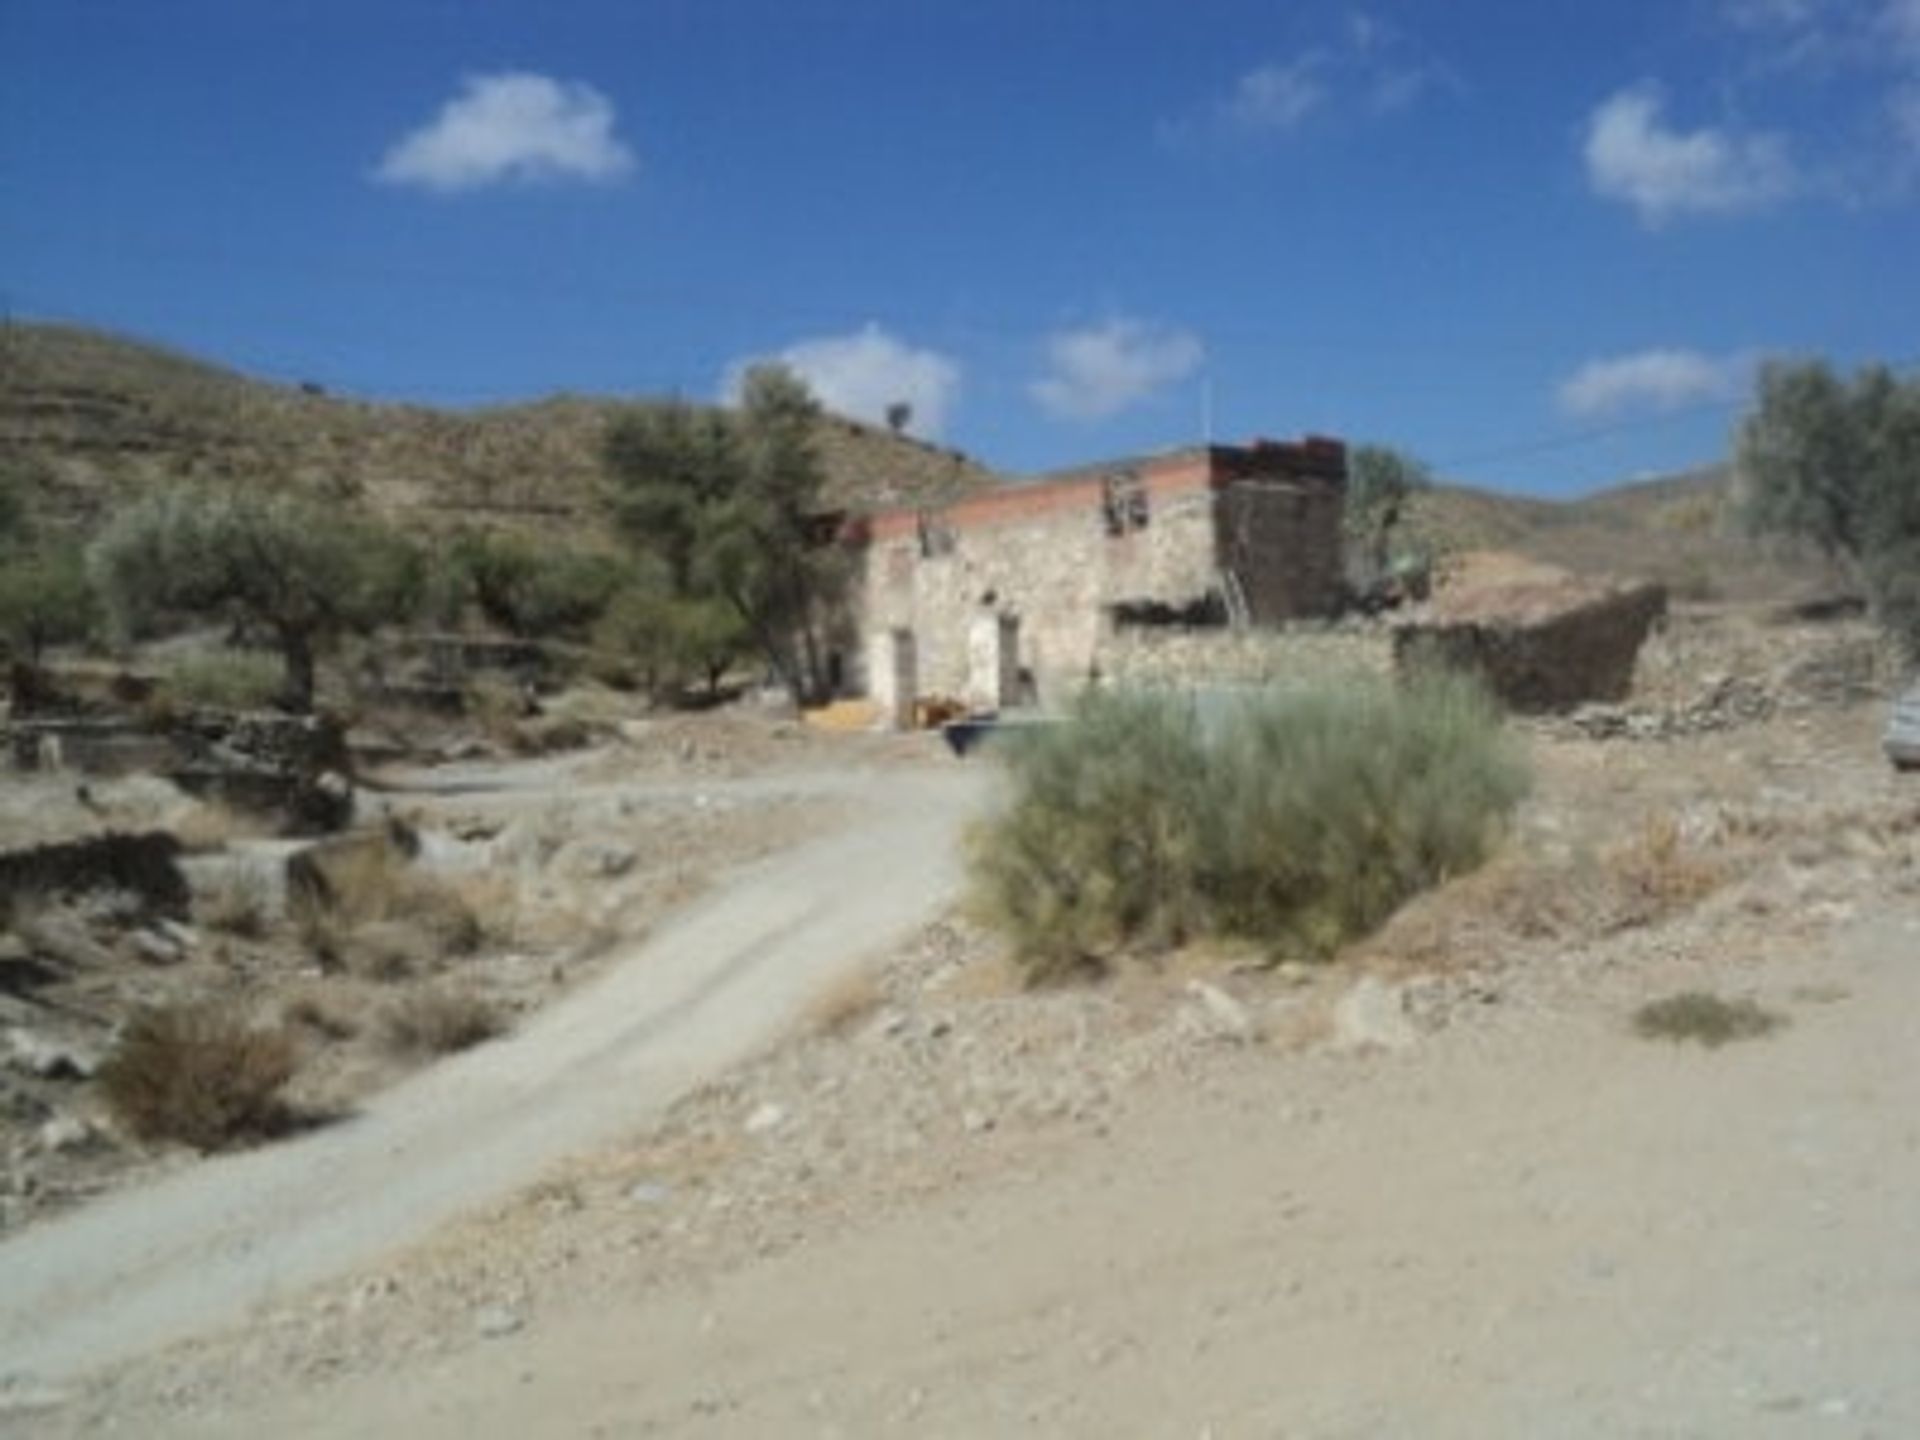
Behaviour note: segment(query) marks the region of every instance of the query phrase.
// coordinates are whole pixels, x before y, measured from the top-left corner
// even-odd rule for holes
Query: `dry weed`
[[[282,1022],[288,1027],[309,1032],[328,1042],[339,1042],[352,1039],[359,1033],[360,1025],[328,998],[317,993],[310,992],[291,998],[282,1009]]]
[[[1651,924],[1688,909],[1725,884],[1729,876],[1724,865],[1702,855],[1686,843],[1674,818],[1663,815],[1649,818],[1629,840],[1605,853],[1603,858],[1616,906],[1614,929]]]
[[[299,885],[291,907],[305,946],[324,964],[387,980],[432,968],[446,958],[474,954],[487,939],[487,930],[469,896],[507,895],[497,881],[451,881],[414,869],[408,856],[390,835],[335,850],[314,862],[313,877]]]
[[[505,1027],[497,1008],[483,998],[470,992],[428,988],[408,995],[388,1008],[382,1015],[382,1035],[389,1048],[402,1055],[435,1056],[457,1052],[491,1039]]]
[[[233,1011],[213,1005],[180,1005],[148,1010],[135,1016],[98,1078],[111,1111],[137,1138],[177,1140],[204,1151],[228,1148],[284,1132],[291,1118],[280,1094],[297,1069],[297,1050],[285,1030],[253,1028]]]

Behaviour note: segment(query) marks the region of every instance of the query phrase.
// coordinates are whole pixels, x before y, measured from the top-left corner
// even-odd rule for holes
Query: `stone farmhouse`
[[[939,695],[987,709],[1059,701],[1102,671],[1103,652],[1129,627],[1273,627],[1295,619],[1331,615],[1339,604],[1347,458],[1342,441],[1312,436],[1299,441],[1200,446],[1080,468],[978,494],[939,507],[885,509],[857,523],[849,537],[864,553],[864,572],[855,598],[863,674],[850,676],[894,723],[909,723],[915,697]]]

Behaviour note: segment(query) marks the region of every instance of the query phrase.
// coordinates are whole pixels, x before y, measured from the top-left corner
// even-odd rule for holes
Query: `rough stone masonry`
[[[858,601],[862,650],[856,677],[889,717],[905,717],[916,695],[949,696],[983,709],[1056,702],[1098,674],[1101,655],[1119,629],[1165,625],[1270,626],[1334,613],[1339,603],[1347,450],[1339,440],[1312,436],[1297,442],[1258,441],[1246,446],[1207,445],[1087,467],[977,495],[938,509],[896,509],[872,515],[854,538],[865,546],[865,579]]]

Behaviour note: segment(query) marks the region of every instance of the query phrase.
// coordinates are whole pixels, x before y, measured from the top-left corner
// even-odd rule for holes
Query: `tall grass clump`
[[[1482,864],[1528,784],[1526,772],[1490,701],[1468,681],[1438,675],[1400,688],[1380,683],[1258,694],[1230,708],[1215,725],[1202,726],[1181,697],[1139,692],[1089,693],[1066,724],[1023,737],[1002,751],[1010,785],[1004,803],[975,835],[970,862],[981,909],[1006,932],[1031,979],[1100,964],[1123,948],[1153,949],[1203,934],[1252,941],[1273,953],[1323,957],[1378,926],[1410,896]]]

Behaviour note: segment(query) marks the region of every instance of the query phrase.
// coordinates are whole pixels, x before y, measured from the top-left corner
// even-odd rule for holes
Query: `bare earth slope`
[[[532,402],[462,410],[362,401],[258,380],[128,338],[59,325],[12,324],[0,336],[0,467],[23,482],[35,507],[85,525],[124,496],[166,481],[240,481],[364,495],[377,509],[428,529],[483,522],[588,538],[603,530],[601,447],[607,423],[635,399],[563,395]],[[829,415],[815,435],[832,499],[852,508],[962,494],[994,481],[990,472],[961,453]]]
[[[1295,1057],[1283,1067],[1255,1052],[1135,1097],[1104,1136],[1012,1155],[1001,1176],[741,1269],[569,1310],[555,1305],[524,1333],[465,1347],[404,1379],[375,1371],[319,1387],[295,1382],[235,1410],[202,1410],[151,1433],[210,1436],[928,1435],[1898,1436],[1919,1433],[1920,1131],[1912,1056],[1920,1052],[1920,913],[1911,904],[1758,968],[1727,957],[1743,983],[1793,1007],[1793,1024],[1771,1039],[1711,1052],[1635,1039],[1612,1006],[1498,1016],[1400,1055]]]
[[[415,1240],[450,1217],[527,1182],[544,1167],[652,1113],[782,1031],[809,996],[867,955],[896,941],[947,901],[957,881],[954,835],[975,791],[972,771],[847,781],[872,804],[860,828],[833,833],[757,866],[505,1040],[449,1061],[372,1102],[366,1114],[293,1143],[211,1161],[14,1238],[0,1249],[0,1369],[55,1379],[153,1346],[173,1337],[236,1322],[249,1308]]]

